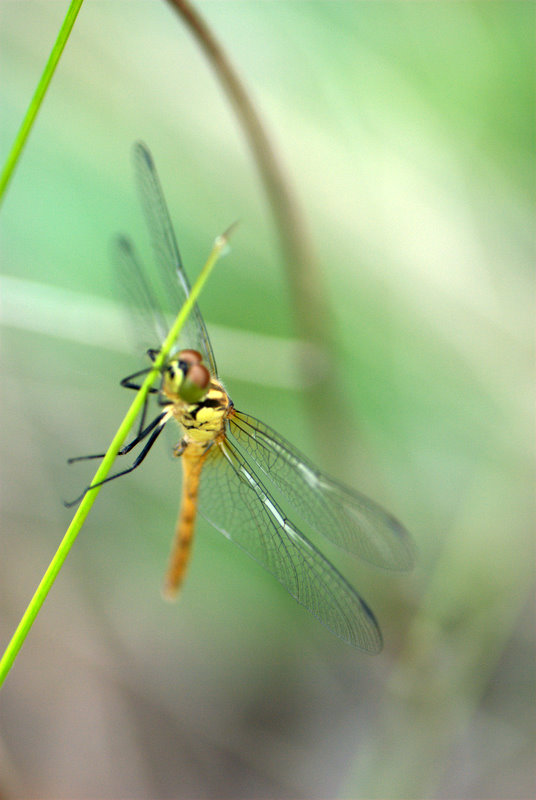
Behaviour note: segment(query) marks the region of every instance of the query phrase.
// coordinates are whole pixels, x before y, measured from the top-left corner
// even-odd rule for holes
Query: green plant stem
[[[179,313],[164,342],[151,370],[143,383],[112,441],[91,483],[96,484],[106,478],[118,452],[141,410],[149,389],[158,375],[168,356],[212,269],[225,248],[231,229],[217,238],[211,252],[190,293]],[[85,494],[57,550],[0,661],[0,685],[1,687],[32,626],[101,488],[97,486]]]
[[[0,178],[0,203],[1,203],[6,189],[18,161],[43,100],[82,4],[83,0],[71,0],[70,5],[42,74],[4,166]]]

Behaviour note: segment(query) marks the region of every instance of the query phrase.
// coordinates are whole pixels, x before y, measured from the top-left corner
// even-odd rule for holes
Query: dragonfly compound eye
[[[200,401],[206,396],[210,381],[210,374],[207,368],[203,365],[199,363],[194,363],[189,367],[179,388],[180,397],[187,403],[195,403]]]
[[[190,349],[186,349],[179,352],[177,356],[178,360],[188,365],[199,364],[201,363],[203,359],[202,355],[198,351]]]

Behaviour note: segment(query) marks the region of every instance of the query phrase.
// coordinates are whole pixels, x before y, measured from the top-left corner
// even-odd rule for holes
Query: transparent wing
[[[229,419],[230,431],[247,456],[275,485],[288,499],[301,517],[316,531],[343,549],[375,565],[388,569],[409,570],[414,565],[415,555],[413,543],[408,533],[399,521],[381,507],[360,493],[347,489],[319,471],[311,462],[275,431],[253,417],[234,410]]]
[[[156,348],[163,342],[168,331],[168,323],[160,305],[155,296],[151,286],[146,279],[146,272],[132,243],[127,237],[119,236],[113,241],[112,254],[114,273],[118,294],[123,295],[128,305],[128,315],[132,330],[133,341],[141,352],[149,347]]]
[[[137,181],[142,203],[146,217],[159,269],[161,281],[160,291],[156,286],[153,295],[156,303],[176,315],[190,292],[189,282],[184,270],[164,196],[152,157],[147,147],[142,142],[137,142],[134,147],[134,157]],[[214,356],[206,328],[199,309],[196,304],[183,329],[180,339],[181,345],[195,349],[201,352],[208,367],[213,374],[217,374]]]
[[[284,515],[259,478],[235,446],[227,440],[213,446],[209,452],[202,470],[200,496],[200,512],[210,523],[243,549],[276,577],[292,596],[341,639],[352,645],[372,653],[378,652],[382,646],[381,634],[372,612],[348,582]]]

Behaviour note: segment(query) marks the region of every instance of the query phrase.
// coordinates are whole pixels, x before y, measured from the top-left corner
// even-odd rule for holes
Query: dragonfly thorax
[[[181,427],[184,440],[201,443],[207,443],[216,439],[223,434],[225,421],[233,406],[232,402],[227,393],[220,382],[213,378],[210,382],[207,393],[204,398],[194,403],[187,403],[177,394],[169,391],[165,384],[162,387],[162,393],[172,401],[171,414]]]

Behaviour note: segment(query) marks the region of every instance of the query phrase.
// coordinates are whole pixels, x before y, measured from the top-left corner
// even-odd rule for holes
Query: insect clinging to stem
[[[348,581],[284,512],[272,494],[273,486],[303,522],[348,553],[385,569],[405,571],[414,565],[414,545],[403,524],[373,501],[324,474],[277,432],[255,418],[237,410],[219,378],[212,348],[199,307],[195,305],[174,352],[162,369],[160,386],[150,389],[162,407],[156,417],[147,425],[145,407],[136,437],[120,451],[121,456],[144,444],[133,464],[107,481],[138,468],[167,423],[174,419],[180,430],[180,440],[173,452],[182,462],[182,499],[164,587],[166,597],[174,597],[180,588],[191,551],[195,523],[198,511],[218,530],[246,551],[279,580],[289,593],[343,641],[374,654],[382,648],[381,632],[372,611]],[[137,179],[160,270],[160,294],[164,293],[170,306],[180,307],[190,291],[163,194],[151,154],[141,142],[134,149]],[[116,247],[123,275],[154,320],[159,338],[168,333],[161,302],[128,237],[119,237]],[[142,370],[122,380],[123,387],[138,389],[137,379],[148,371]],[[158,351],[147,351],[153,360]]]

